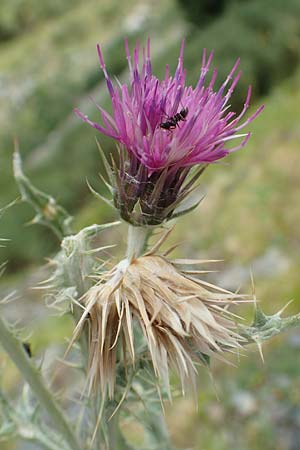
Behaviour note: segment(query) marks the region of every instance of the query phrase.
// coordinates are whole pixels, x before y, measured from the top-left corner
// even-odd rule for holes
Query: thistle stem
[[[153,447],[162,449],[163,450],[175,450],[170,441],[169,435],[164,418],[163,414],[159,411],[151,411],[151,416],[149,413],[147,418],[148,426],[148,431],[150,443]]]
[[[147,243],[151,233],[151,229],[144,227],[138,227],[129,225],[128,230],[127,247],[126,256],[128,263],[132,260],[141,256],[146,249]],[[120,429],[119,422],[119,412],[115,414],[111,418],[111,412],[109,407],[107,407],[107,413],[108,417],[110,417],[107,421],[107,435],[109,450],[132,450],[132,448],[126,441]]]
[[[147,424],[148,432],[151,444],[155,445],[164,450],[174,450],[170,443],[169,438],[164,419],[160,412],[155,411],[151,411],[150,415],[146,413],[145,421]],[[151,235],[152,229],[148,227],[138,227],[129,225],[128,231],[127,252],[127,259],[130,260],[141,256],[146,250],[148,240]],[[112,450],[130,450],[130,446],[125,441],[119,428],[119,418],[117,414],[109,424],[108,422],[109,440]]]
[[[45,409],[51,418],[53,423],[64,439],[68,444],[70,449],[75,450],[82,450],[73,433],[62,411],[55,401],[53,395],[46,387],[40,373],[26,354],[20,342],[6,324],[0,316],[0,341],[4,349],[9,355],[28,383],[38,399],[40,403]]]
[[[145,250],[147,243],[149,236],[150,238],[151,230],[146,227],[140,227],[129,225],[128,229],[127,252],[127,259],[130,260],[139,257]]]
[[[127,443],[123,436],[119,427],[119,414],[115,414],[115,416],[110,419],[107,424],[108,430],[108,434],[109,450],[134,450]]]

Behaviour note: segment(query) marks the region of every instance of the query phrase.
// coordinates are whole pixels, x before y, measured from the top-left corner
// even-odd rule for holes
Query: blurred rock
[[[232,396],[231,401],[232,406],[234,407],[237,413],[244,417],[247,417],[252,415],[258,410],[258,406],[257,402],[255,398],[250,392],[240,390],[235,392]]]

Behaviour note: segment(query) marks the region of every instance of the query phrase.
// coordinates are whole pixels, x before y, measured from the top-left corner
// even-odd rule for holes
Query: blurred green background
[[[103,107],[110,107],[95,48],[97,42],[101,42],[108,71],[124,81],[127,77],[123,37],[128,36],[131,49],[138,38],[143,43],[151,36],[153,66],[156,74],[162,74],[167,61],[172,69],[176,66],[181,39],[186,36],[185,64],[189,83],[194,83],[198,77],[203,47],[216,50],[214,62],[219,72],[218,81],[222,81],[237,58],[241,56],[242,78],[232,100],[233,108],[242,108],[249,83],[253,86],[253,109],[263,102],[267,107],[252,126],[253,134],[246,148],[221,163],[211,167],[203,177],[203,189],[207,196],[197,211],[179,221],[171,238],[182,243],[177,253],[181,255],[224,259],[219,273],[209,279],[227,288],[251,291],[250,270],[254,273],[256,294],[267,313],[273,313],[290,300],[295,299],[288,312],[300,311],[300,229],[300,178],[300,0],[125,0],[0,0],[0,207],[14,200],[18,194],[12,174],[13,137],[18,137],[26,171],[36,186],[54,196],[74,215],[76,228],[115,219],[113,212],[93,198],[86,185],[86,177],[99,191],[103,189],[98,174],[101,166],[94,138],[97,133],[74,116],[72,109],[78,107],[97,120],[97,111],[89,97],[93,96]],[[295,330],[273,340],[264,347],[265,364],[254,347],[232,367],[217,363],[212,365],[213,383],[204,369],[199,374],[199,407],[189,398],[176,400],[166,413],[174,442],[178,447],[204,450],[300,450],[300,332]],[[49,231],[38,226],[24,226],[33,216],[28,205],[17,204],[4,214],[0,223],[0,236],[11,240],[1,250],[1,259],[8,262],[7,271],[0,281],[2,296],[16,288],[22,300],[8,314],[12,320],[22,320],[32,332],[33,351],[39,356],[50,345],[63,345],[63,338],[71,333],[71,324],[63,318],[49,318],[42,306],[41,296],[29,288],[41,277],[38,267],[60,247]],[[0,370],[11,375],[5,382],[12,394],[19,378],[2,354]],[[1,449],[32,449],[36,447],[13,442],[0,445]],[[114,142],[97,135],[106,151],[114,148]],[[110,239],[122,241],[123,228]]]

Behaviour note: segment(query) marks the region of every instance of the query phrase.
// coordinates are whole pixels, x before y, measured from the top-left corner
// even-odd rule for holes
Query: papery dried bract
[[[215,354],[220,356],[225,351],[239,348],[242,339],[235,331],[236,326],[230,313],[225,307],[239,301],[240,296],[206,283],[179,269],[176,264],[159,255],[147,254],[131,261],[124,260],[111,271],[105,274],[96,285],[89,290],[84,298],[85,312],[75,331],[76,338],[87,316],[90,328],[89,351],[89,379],[90,387],[100,385],[103,393],[108,389],[109,396],[113,397],[116,373],[116,363],[119,358],[125,358],[124,364],[135,364],[135,347],[133,323],[137,322],[144,336],[150,358],[156,375],[169,391],[169,367],[175,368],[181,380],[183,388],[191,383],[195,383],[196,363],[203,362],[205,355],[209,356]],[[125,349],[125,354],[121,355],[120,348]]]

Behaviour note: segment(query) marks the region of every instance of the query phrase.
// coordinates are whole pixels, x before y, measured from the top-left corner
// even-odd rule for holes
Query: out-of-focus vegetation
[[[231,1],[219,0],[204,0],[200,1],[194,0],[177,0],[187,20],[194,24],[198,27],[203,27],[222,13],[223,13],[227,2],[227,6]]]
[[[88,2],[74,2],[71,9],[69,2],[50,3],[53,12],[45,19],[37,19],[26,29],[1,45],[0,78],[1,107],[0,152],[1,173],[0,182],[0,205],[9,202],[17,195],[11,172],[12,137],[17,135],[31,178],[45,190],[59,197],[60,201],[73,213],[85,206],[90,197],[84,178],[89,175],[92,182],[96,180],[99,160],[93,139],[93,132],[73,115],[72,108],[81,105],[84,110],[97,117],[96,109],[87,96],[91,95],[105,106],[109,106],[102,75],[98,65],[94,43],[101,41],[107,65],[111,73],[122,78],[126,69],[126,59],[124,53],[124,36],[129,35],[131,47],[136,39],[145,40],[147,35],[151,35],[155,70],[158,74],[163,72],[167,60],[174,69],[182,36],[186,36],[185,62],[188,72],[188,81],[194,83],[198,78],[202,47],[215,50],[215,63],[219,71],[218,83],[223,80],[237,58],[241,56],[243,75],[233,98],[234,107],[242,106],[248,84],[253,84],[254,98],[267,93],[277,82],[290,75],[297,65],[300,51],[300,4],[297,0],[279,1],[246,1],[229,3],[221,15],[214,16],[210,23],[197,29],[185,22],[181,14],[181,8],[173,1],[141,3],[131,0],[125,2],[88,0]],[[19,232],[21,225],[30,219],[29,208],[21,206],[8,214],[2,224],[3,235],[13,238],[9,249],[3,251],[6,258],[10,257],[10,268],[23,266],[48,254],[57,244],[45,237],[45,231],[26,228]],[[23,11],[22,7],[13,9],[16,3],[7,2],[7,10]],[[107,139],[101,139],[106,149],[115,145]],[[101,206],[98,211],[101,218]]]
[[[207,192],[205,200],[193,214],[179,220],[173,236],[174,241],[184,241],[177,253],[186,256],[225,258],[221,272],[210,278],[226,287],[251,291],[250,267],[254,274],[257,296],[269,313],[274,312],[292,298],[291,312],[300,310],[299,256],[300,242],[299,174],[300,158],[300,2],[296,0],[234,0],[227,2],[194,2],[117,0],[36,1],[2,0],[0,11],[0,207],[18,196],[11,168],[13,137],[18,136],[27,174],[38,187],[54,196],[75,216],[75,228],[112,219],[114,213],[92,197],[86,185],[86,176],[99,190],[103,188],[97,174],[101,166],[94,139],[96,133],[72,114],[72,107],[79,107],[97,119],[97,111],[89,96],[109,109],[105,86],[98,64],[95,44],[101,41],[108,70],[122,80],[126,77],[126,62],[123,39],[127,34],[132,48],[137,37],[143,43],[151,35],[154,73],[163,74],[166,62],[175,68],[181,39],[186,36],[185,64],[189,83],[198,79],[202,47],[215,50],[215,66],[219,69],[218,83],[223,80],[237,58],[241,57],[242,78],[233,100],[234,107],[241,107],[249,84],[253,85],[253,103],[265,103],[267,109],[252,125],[253,134],[246,148],[222,163],[210,168],[203,176],[203,187]],[[265,365],[254,351],[241,359],[239,369],[216,364],[213,371],[220,399],[218,403],[210,377],[202,371],[200,375],[199,413],[188,398],[169,408],[168,416],[175,443],[179,446],[207,450],[300,450],[299,334],[295,332],[271,342],[265,349]],[[38,353],[51,342],[62,342],[62,336],[70,334],[71,326],[63,318],[49,321],[39,305],[40,296],[29,289],[36,266],[57,249],[58,244],[42,227],[23,227],[32,217],[32,211],[25,205],[16,205],[5,213],[0,222],[0,236],[11,239],[1,251],[2,260],[9,260],[7,276],[2,278],[3,293],[20,286],[24,306],[12,312],[17,320],[22,312],[33,331],[33,352]],[[115,148],[112,142],[97,135],[106,151]],[[122,239],[122,231],[111,237],[112,241]],[[195,17],[199,5],[200,18],[192,21],[187,17]],[[9,377],[13,385],[16,381],[16,375]]]
[[[9,40],[27,32],[33,26],[43,21],[57,16],[64,13],[69,10],[82,0],[67,0],[63,1],[55,0],[45,0],[41,2],[37,0],[2,0],[0,7],[0,40],[3,41]]]

